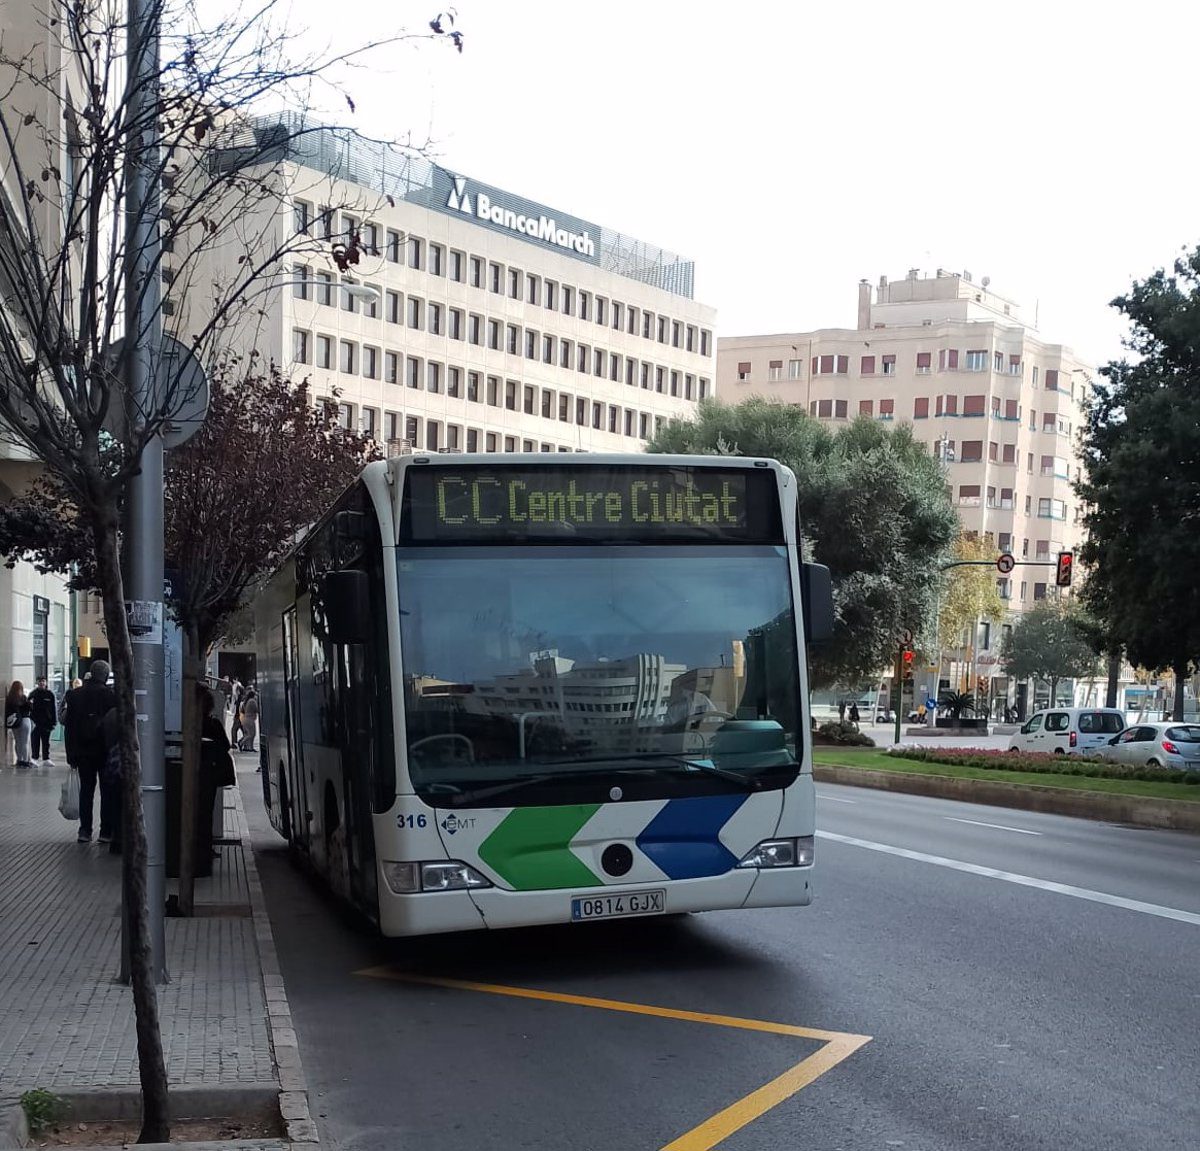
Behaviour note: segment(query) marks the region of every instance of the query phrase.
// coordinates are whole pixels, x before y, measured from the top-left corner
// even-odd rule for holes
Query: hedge
[[[887,751],[890,756],[918,762],[936,763],[960,767],[1111,779],[1177,783],[1183,785],[1200,785],[1200,772],[1157,767],[1129,765],[1076,756],[1059,756],[1043,753],[972,749],[944,749],[901,747]]]

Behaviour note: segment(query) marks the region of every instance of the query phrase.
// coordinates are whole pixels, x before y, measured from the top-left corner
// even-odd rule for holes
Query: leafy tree
[[[142,767],[134,695],[134,665],[118,546],[121,504],[131,480],[156,458],[157,436],[190,400],[179,371],[147,372],[166,328],[208,363],[215,338],[237,317],[249,314],[251,297],[287,271],[289,255],[302,250],[317,256],[319,241],[288,229],[268,228],[222,284],[202,272],[208,258],[245,243],[247,221],[276,218],[286,191],[279,179],[279,156],[305,127],[256,132],[249,118],[268,97],[307,110],[319,87],[353,105],[337,78],[404,34],[348,51],[315,55],[300,49],[285,7],[269,0],[205,23],[191,0],[144,0],[130,12],[112,0],[74,0],[48,6],[28,22],[38,36],[6,35],[0,46],[0,152],[5,198],[0,217],[0,420],[6,437],[43,465],[78,516],[101,590],[119,720],[125,836],[122,868],[142,1096],[141,1142],[167,1142],[169,1135],[168,1090],[159,1026],[147,890],[147,846],[142,804]],[[171,320],[158,305],[166,251],[177,288],[194,287]],[[362,248],[353,234],[339,251],[326,253],[334,264],[357,262]],[[461,50],[462,41],[436,19],[427,34]],[[159,193],[169,183],[176,191],[170,211],[158,213]],[[140,382],[153,373],[154,387],[148,397]]]
[[[939,604],[937,646],[940,651],[963,647],[963,636],[970,633],[972,639],[967,642],[973,644],[976,621],[985,620],[993,623],[1003,618],[1006,609],[996,584],[996,569],[992,566],[965,566],[951,569],[946,573]],[[953,560],[972,561],[995,561],[997,554],[996,548],[972,534],[963,533],[955,540]]]
[[[894,429],[864,417],[834,431],[796,408],[754,397],[732,406],[715,401],[702,402],[693,420],[670,420],[648,445],[651,452],[773,457],[796,472],[801,525],[807,554],[830,568],[834,584],[836,618],[834,639],[809,651],[812,687],[867,681],[894,659],[897,629],[908,627],[916,631],[931,614],[939,566],[956,534],[957,521],[938,465],[905,425]]]
[[[1057,702],[1057,686],[1061,678],[1081,678],[1095,672],[1097,661],[1096,654],[1088,639],[1086,618],[1081,608],[1070,601],[1047,599],[1040,602],[1018,619],[1003,646],[1001,656],[1009,675],[1019,679],[1037,679],[1049,684],[1051,705]]]
[[[273,365],[260,372],[239,373],[235,364],[225,364],[214,376],[208,416],[197,435],[169,455],[164,480],[166,563],[173,572],[169,609],[182,627],[184,641],[183,686],[184,715],[183,826],[194,826],[200,738],[195,700],[205,658],[243,609],[248,591],[273,570],[300,532],[318,518],[378,450],[369,437],[339,427],[333,408],[312,406],[306,384],[297,387]],[[32,561],[39,570],[73,574],[72,585],[85,589],[96,588],[99,578],[83,516],[60,480],[44,475],[23,498],[0,508],[0,555]],[[183,914],[191,914],[194,839],[185,835],[181,844],[180,904]]]
[[[1124,344],[1134,356],[1105,364],[1089,410],[1081,448],[1086,470],[1078,485],[1089,535],[1080,557],[1091,568],[1083,596],[1102,621],[1112,646],[1120,642],[1132,663],[1173,670],[1175,687],[1174,716],[1183,719],[1184,685],[1191,667],[1200,663],[1200,607],[1196,594],[1196,571],[1200,569],[1200,321],[1200,247],[1176,260],[1172,275],[1161,268],[1112,303],[1132,324]]]

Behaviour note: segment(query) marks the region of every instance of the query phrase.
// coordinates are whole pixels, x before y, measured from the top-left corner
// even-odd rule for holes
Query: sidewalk
[[[29,1088],[42,1088],[58,1093],[108,1088],[126,1096],[139,1083],[131,989],[117,981],[120,955],[120,858],[96,843],[76,843],[77,823],[65,821],[56,809],[65,772],[60,746],[55,748],[56,766],[22,771],[0,765],[0,1100],[14,1098]],[[225,838],[211,878],[196,881],[196,917],[166,920],[167,961],[171,981],[158,989],[161,1033],[171,1087],[280,1090],[273,1041],[288,1043],[290,1021],[248,841],[242,842],[244,821],[237,789],[226,789]],[[238,765],[241,786],[257,786],[252,758],[244,755]]]

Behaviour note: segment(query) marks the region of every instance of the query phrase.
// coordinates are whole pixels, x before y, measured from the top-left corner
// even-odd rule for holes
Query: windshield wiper
[[[739,784],[747,790],[759,790],[762,786],[762,780],[757,776],[751,776],[719,765],[708,759],[695,759],[685,756],[666,753],[653,753],[631,761],[638,765],[652,766],[655,761],[664,761],[688,770],[699,771]]]

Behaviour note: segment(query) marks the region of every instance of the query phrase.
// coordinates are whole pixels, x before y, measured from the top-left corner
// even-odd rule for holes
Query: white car
[[[1124,764],[1158,766],[1188,770],[1200,770],[1200,724],[1167,722],[1132,725],[1114,738],[1098,752],[1104,759]]]
[[[1079,755],[1096,752],[1101,747],[1107,748],[1114,736],[1124,731],[1126,724],[1125,715],[1115,708],[1048,708],[1037,710],[1010,740],[1009,751],[1040,752],[1050,754]]]

